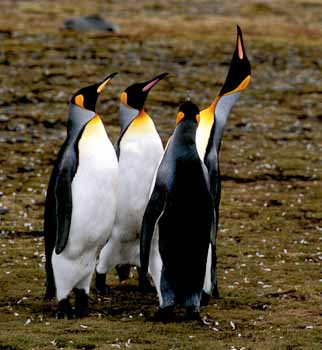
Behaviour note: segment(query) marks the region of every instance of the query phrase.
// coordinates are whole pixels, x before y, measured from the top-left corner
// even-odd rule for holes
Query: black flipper
[[[215,124],[214,123],[211,133],[210,140],[207,146],[204,162],[208,170],[209,181],[210,189],[214,211],[214,226],[212,231],[211,240],[211,250],[212,254],[211,259],[211,277],[212,295],[218,298],[217,271],[217,266],[216,241],[218,229],[219,219],[219,210],[221,195],[221,183],[219,163],[219,159],[217,150],[213,136],[215,128]],[[207,298],[203,294],[203,305]]]
[[[148,271],[150,251],[152,239],[154,232],[156,223],[162,214],[165,205],[166,199],[165,192],[162,188],[162,184],[158,180],[157,178],[155,186],[148,204],[144,214],[142,224],[140,238],[140,256],[142,277],[147,275]]]
[[[60,254],[64,249],[67,243],[70,228],[72,212],[72,192],[71,187],[72,181],[77,169],[78,161],[78,155],[74,146],[75,145],[68,145],[63,155],[60,163],[58,166],[58,171],[54,187],[55,197],[55,204],[57,221],[55,250],[56,254]]]
[[[53,270],[51,260],[53,252],[56,246],[56,253],[58,254],[62,252],[67,242],[69,231],[72,212],[72,203],[71,186],[72,180],[76,172],[78,165],[78,143],[85,125],[95,116],[95,112],[89,111],[71,103],[70,108],[67,132],[67,137],[58,154],[50,179],[48,187],[45,205],[44,224],[45,247],[46,263],[47,285],[45,299],[52,299],[55,294],[55,286]]]

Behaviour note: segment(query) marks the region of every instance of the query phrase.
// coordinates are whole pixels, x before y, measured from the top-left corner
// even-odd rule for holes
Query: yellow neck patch
[[[147,113],[143,110],[141,110],[137,117],[133,120],[129,127],[127,132],[125,133],[133,133],[137,135],[144,135],[148,134],[152,132],[156,132],[156,130],[154,124],[152,120]]]
[[[95,117],[88,122],[85,128],[81,138],[84,139],[90,138],[94,138],[96,139],[100,137],[106,137],[106,133],[105,128],[99,116],[96,113]]]
[[[239,85],[237,88],[223,95],[229,95],[234,93],[237,92],[245,90],[249,84],[251,79],[251,77],[249,74]]]
[[[205,155],[211,132],[212,127],[215,121],[214,114],[214,108],[213,103],[211,106],[206,109],[201,111],[200,114],[200,121],[197,129],[196,138],[196,145],[200,159],[203,160]]]

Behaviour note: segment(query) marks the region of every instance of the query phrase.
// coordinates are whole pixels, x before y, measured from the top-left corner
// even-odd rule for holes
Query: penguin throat
[[[129,132],[134,133],[138,135],[146,135],[150,133],[152,133],[156,131],[154,124],[152,120],[147,113],[143,110],[141,110],[131,123],[129,127]]]
[[[121,129],[122,131],[129,127],[129,126],[140,113],[140,111],[129,107],[125,105],[121,101],[120,106],[120,121]]]

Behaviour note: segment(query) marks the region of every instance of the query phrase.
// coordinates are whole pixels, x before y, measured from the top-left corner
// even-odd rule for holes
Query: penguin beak
[[[245,50],[244,47],[242,33],[241,29],[238,24],[237,27],[237,36],[236,51],[240,60],[243,60],[244,56],[246,56]]]
[[[144,85],[142,91],[145,92],[149,92],[153,87],[154,86],[167,75],[169,74],[167,73],[163,73],[159,75],[143,84]]]
[[[99,83],[97,90],[97,93],[100,94],[104,89],[111,79],[119,73],[115,72],[109,75],[103,80]]]

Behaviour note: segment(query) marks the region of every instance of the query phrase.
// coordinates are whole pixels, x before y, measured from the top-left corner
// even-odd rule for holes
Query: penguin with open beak
[[[219,161],[219,154],[225,128],[230,111],[238,100],[242,92],[248,87],[251,77],[251,68],[250,63],[247,57],[243,41],[242,31],[237,25],[237,36],[236,47],[230,65],[226,79],[219,93],[209,107],[201,111],[200,116],[200,121],[196,135],[196,143],[199,155],[204,162],[208,170],[209,176],[209,180],[215,211],[214,215],[215,219],[214,230],[212,236],[212,240],[209,249],[206,278],[205,280],[203,302],[205,305],[207,303],[210,295],[218,297],[218,291],[216,269],[216,241],[219,219],[219,209],[221,194],[221,183]]]
[[[163,73],[144,83],[137,83],[130,86],[121,94],[120,113],[121,134],[116,144],[116,151],[119,163],[119,177],[118,200],[116,217],[111,237],[101,251],[96,269],[96,292],[103,294],[108,293],[108,288],[106,284],[106,274],[113,266],[125,266],[125,272],[123,278],[127,278],[127,266],[132,265],[140,266],[139,251],[140,232],[143,215],[149,198],[150,190],[156,169],[163,154],[163,146],[153,121],[144,109],[144,104],[149,93],[156,84],[168,74]],[[140,278],[139,283],[142,288],[148,288],[148,281]],[[118,270],[122,272],[122,267]]]
[[[107,135],[103,124],[99,116],[95,111],[96,102],[100,94],[116,73],[113,73],[100,82],[79,90],[71,99],[67,129],[67,137],[60,150],[49,181],[45,205],[44,225],[47,285],[45,299],[51,299],[56,295],[59,302],[56,318],[69,318],[86,316],[89,312],[88,297],[91,279],[95,268],[96,259],[99,248],[103,246],[111,233],[115,219],[116,209],[118,177],[118,162],[114,148]],[[74,288],[75,294],[75,313],[69,301],[69,294]]]
[[[144,215],[141,232],[141,238],[140,253],[142,274],[146,274],[150,271],[159,296],[160,308],[160,317],[166,321],[174,307],[179,306],[186,308],[186,319],[198,319],[201,298],[205,276],[208,249],[211,237],[212,226],[214,221],[213,214],[214,213],[208,180],[207,169],[198,154],[195,142],[195,136],[200,117],[198,107],[190,101],[185,101],[180,107],[176,120],[176,128],[168,143],[162,160],[158,168],[154,187]]]

